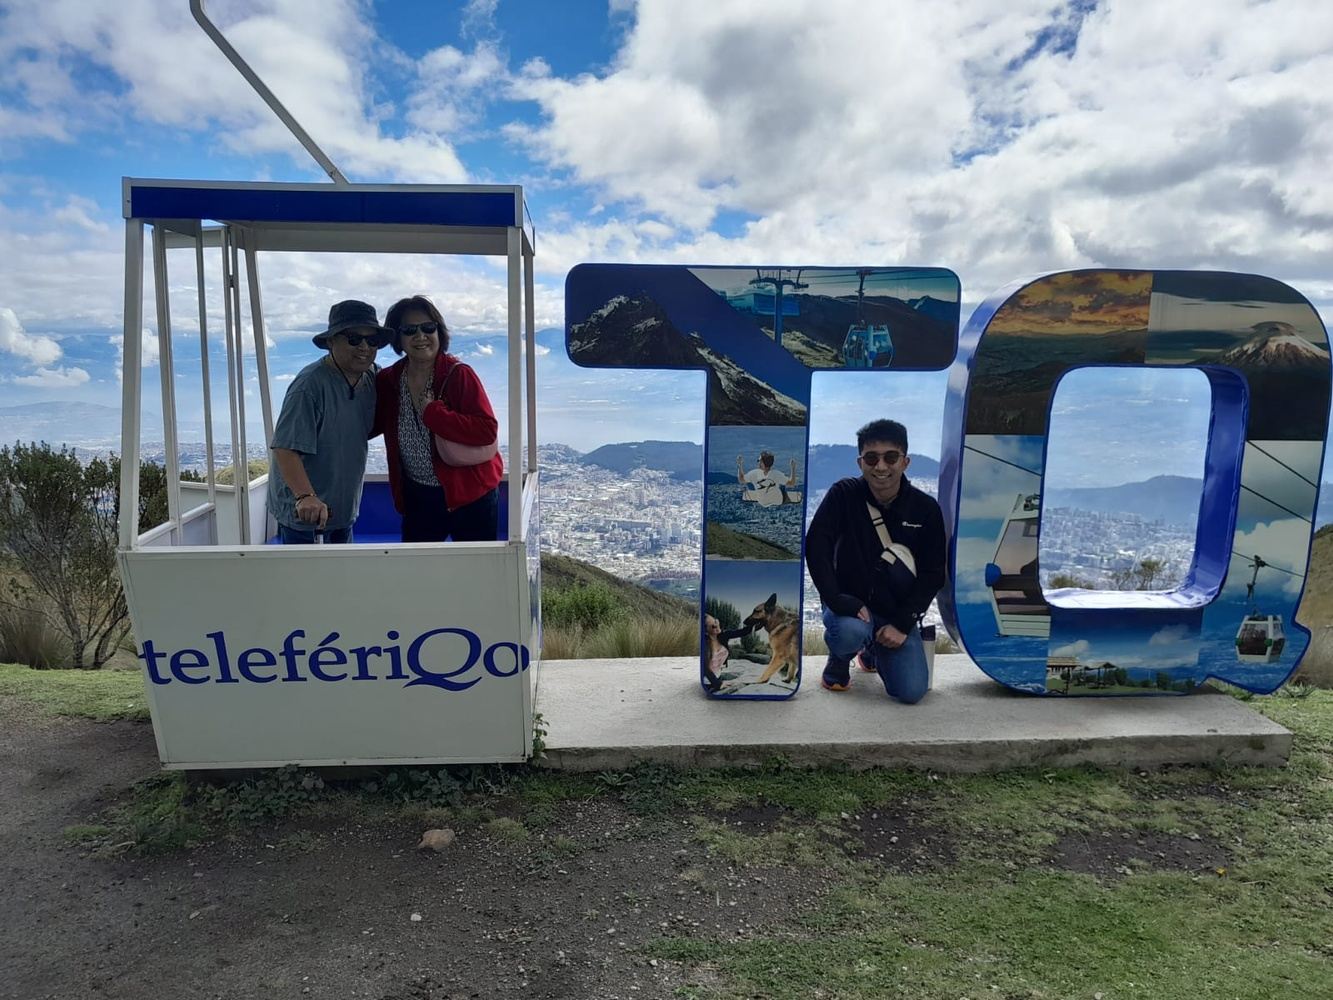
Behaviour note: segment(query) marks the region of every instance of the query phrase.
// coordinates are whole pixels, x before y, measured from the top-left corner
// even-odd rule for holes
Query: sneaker
[[[840,662],[830,655],[827,661],[821,677],[822,687],[829,691],[840,692],[846,691],[850,686],[849,664],[845,662]]]
[[[855,664],[862,672],[874,674],[878,673],[877,668],[870,664],[869,660],[865,657],[864,650],[857,653],[854,659]]]

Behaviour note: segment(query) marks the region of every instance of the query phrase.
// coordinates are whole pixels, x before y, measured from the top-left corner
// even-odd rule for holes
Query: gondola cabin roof
[[[215,234],[209,222],[242,227],[256,250],[351,252],[411,252],[449,254],[505,255],[509,230],[516,228],[523,232],[523,253],[533,253],[535,237],[520,185],[336,185],[123,178],[123,216],[128,220],[142,220],[187,237]]]

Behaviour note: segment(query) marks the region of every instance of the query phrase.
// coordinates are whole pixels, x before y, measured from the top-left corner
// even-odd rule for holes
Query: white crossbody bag
[[[916,579],[915,557],[907,546],[893,541],[880,510],[868,501],[866,506],[882,547],[881,558],[900,585]],[[935,625],[924,625],[918,615],[917,623],[928,667],[928,688],[933,688],[936,630]]]

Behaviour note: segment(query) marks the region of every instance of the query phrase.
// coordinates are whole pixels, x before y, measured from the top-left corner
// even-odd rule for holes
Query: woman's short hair
[[[426,313],[439,327],[440,353],[447,352],[450,340],[449,331],[438,308],[426,297],[421,294],[401,299],[388,309],[385,318],[385,325],[394,332],[388,346],[397,354],[402,355],[401,337],[398,332],[402,317],[408,311],[414,309]]]

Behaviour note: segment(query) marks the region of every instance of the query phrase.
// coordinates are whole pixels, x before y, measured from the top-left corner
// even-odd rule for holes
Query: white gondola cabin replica
[[[121,510],[119,563],[141,659],[160,758],[170,768],[521,761],[530,755],[540,642],[532,235],[520,187],[233,183],[126,179],[123,186],[126,235]],[[284,252],[479,254],[506,258],[508,311],[507,474],[501,485],[499,542],[404,544],[384,476],[368,476],[352,545],[294,546],[273,545],[274,525],[264,509],[263,484],[240,474],[230,490],[216,484],[205,263],[220,260],[214,293],[221,297],[233,467],[245,469],[247,378],[253,374],[267,442],[274,422],[259,275],[262,258]],[[195,280],[207,456],[205,483],[183,491],[180,480],[174,351],[184,340],[173,337],[168,263],[185,251]],[[169,515],[168,522],[141,535],[138,526],[145,231],[150,231]],[[385,289],[381,310],[392,300],[424,289]],[[324,314],[308,317],[313,330]]]
[[[1003,523],[997,538],[994,559],[985,566],[985,579],[999,635],[1046,637],[1050,632],[1050,611],[1042,592],[1037,569],[1039,534],[1040,494],[1021,494],[1016,496],[1013,508]]]

